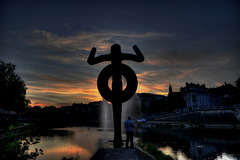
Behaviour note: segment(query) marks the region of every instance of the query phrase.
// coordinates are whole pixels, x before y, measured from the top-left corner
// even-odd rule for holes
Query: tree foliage
[[[44,150],[35,148],[35,150],[31,152],[29,152],[29,147],[34,144],[39,143],[40,137],[36,137],[28,136],[30,137],[21,136],[20,138],[15,134],[19,131],[17,130],[16,129],[14,133],[14,126],[10,125],[8,131],[6,131],[6,136],[5,138],[0,140],[0,159],[3,160],[23,160],[36,159],[36,157],[43,154],[43,151]]]
[[[236,83],[235,81],[236,85],[236,87],[239,91],[240,89],[240,76],[237,81],[236,79]]]
[[[7,110],[13,110],[19,112],[17,113],[21,113],[24,109],[30,102],[25,96],[26,96],[26,92],[27,88],[24,82],[21,78],[20,76],[15,73],[15,68],[16,66],[10,63],[4,63],[4,62],[0,60],[0,107]]]
[[[237,100],[239,104],[240,102],[240,78],[239,76],[238,80],[235,81],[237,90]]]

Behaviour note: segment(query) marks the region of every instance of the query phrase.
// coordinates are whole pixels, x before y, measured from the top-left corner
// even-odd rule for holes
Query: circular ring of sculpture
[[[127,82],[127,84],[126,88],[122,91],[121,96],[121,102],[125,102],[131,98],[135,93],[137,89],[138,83],[136,75],[134,71],[128,66],[124,64],[121,64],[120,69],[121,67],[121,72],[120,74],[124,76]],[[109,88],[108,83],[109,78],[112,76],[112,70],[113,68],[111,63],[110,65],[106,66],[100,73],[98,77],[97,84],[98,89],[103,98],[110,102],[112,102],[112,90]]]

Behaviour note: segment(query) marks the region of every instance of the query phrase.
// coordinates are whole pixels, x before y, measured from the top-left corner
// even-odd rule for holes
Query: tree
[[[26,99],[26,92],[27,88],[24,82],[21,78],[20,76],[15,73],[15,65],[14,65],[10,63],[4,63],[4,62],[0,60],[0,107],[6,110],[10,110],[17,111],[17,113],[21,113],[28,104],[30,104],[30,100]]]
[[[240,89],[240,76],[236,82],[235,80],[236,86],[236,87],[239,91]]]
[[[238,101],[237,99],[238,103],[240,103],[240,76],[236,82],[235,80],[237,91],[237,97]]]

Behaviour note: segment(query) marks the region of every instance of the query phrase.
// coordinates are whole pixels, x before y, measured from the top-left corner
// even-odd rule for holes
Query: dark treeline
[[[21,118],[19,118],[19,122],[29,122],[34,123],[37,125],[41,125],[52,126],[50,125],[59,126],[63,126],[68,125],[66,126],[73,125],[89,125],[98,126],[99,124],[99,109],[101,101],[96,101],[98,102],[90,102],[89,104],[75,103],[71,105],[73,106],[62,106],[61,108],[57,108],[54,106],[46,106],[43,108],[39,107],[41,106],[27,107],[25,110],[25,112]]]

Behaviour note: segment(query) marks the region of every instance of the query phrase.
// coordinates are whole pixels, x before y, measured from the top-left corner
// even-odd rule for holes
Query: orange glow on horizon
[[[158,94],[166,96],[168,95],[168,90],[164,91],[160,91],[164,88],[160,85],[139,85],[137,91],[137,93],[149,93]]]
[[[223,85],[223,83],[217,82],[214,84],[219,87]]]
[[[31,105],[32,107],[35,106],[40,106],[42,108],[46,106],[52,106],[50,104],[46,103],[36,103],[33,101],[31,101]]]
[[[98,90],[96,89],[90,89],[84,88],[86,89],[77,88],[73,88],[69,86],[64,86],[56,84],[53,84],[49,85],[49,87],[44,87],[32,86],[28,86],[28,91],[30,92],[34,91],[36,93],[51,93],[64,94],[68,95],[66,94],[80,94],[78,93],[85,94],[89,94],[93,95],[92,94],[96,95],[98,92]]]
[[[43,107],[48,106],[52,106],[61,107],[60,104],[63,104],[70,105],[73,103],[89,103],[89,102],[102,100],[102,98],[97,88],[97,83],[96,78],[90,78],[85,81],[86,82],[80,83],[69,83],[59,82],[55,81],[55,83],[45,83],[47,82],[39,83],[35,84],[37,83],[32,82],[27,86],[28,88],[27,93],[27,97],[30,97],[31,105],[32,106],[39,106]],[[156,76],[157,72],[144,72],[142,73],[137,75],[139,83],[138,88],[136,93],[150,93],[164,95],[166,96],[168,93],[168,85],[164,84],[154,84],[148,83],[148,79],[145,78],[150,78]],[[39,98],[37,97],[42,97],[40,96],[44,96],[44,99]],[[126,84],[126,80],[124,81],[122,82]],[[47,95],[53,95],[48,97]]]
[[[139,93],[152,93],[156,94],[165,95],[165,97],[168,93],[168,87],[169,87],[167,83],[161,83],[163,84],[157,83],[150,83],[148,82],[151,77],[153,77],[157,75],[157,73],[155,72],[144,72],[140,74],[137,74],[138,79],[139,83],[137,91]]]

